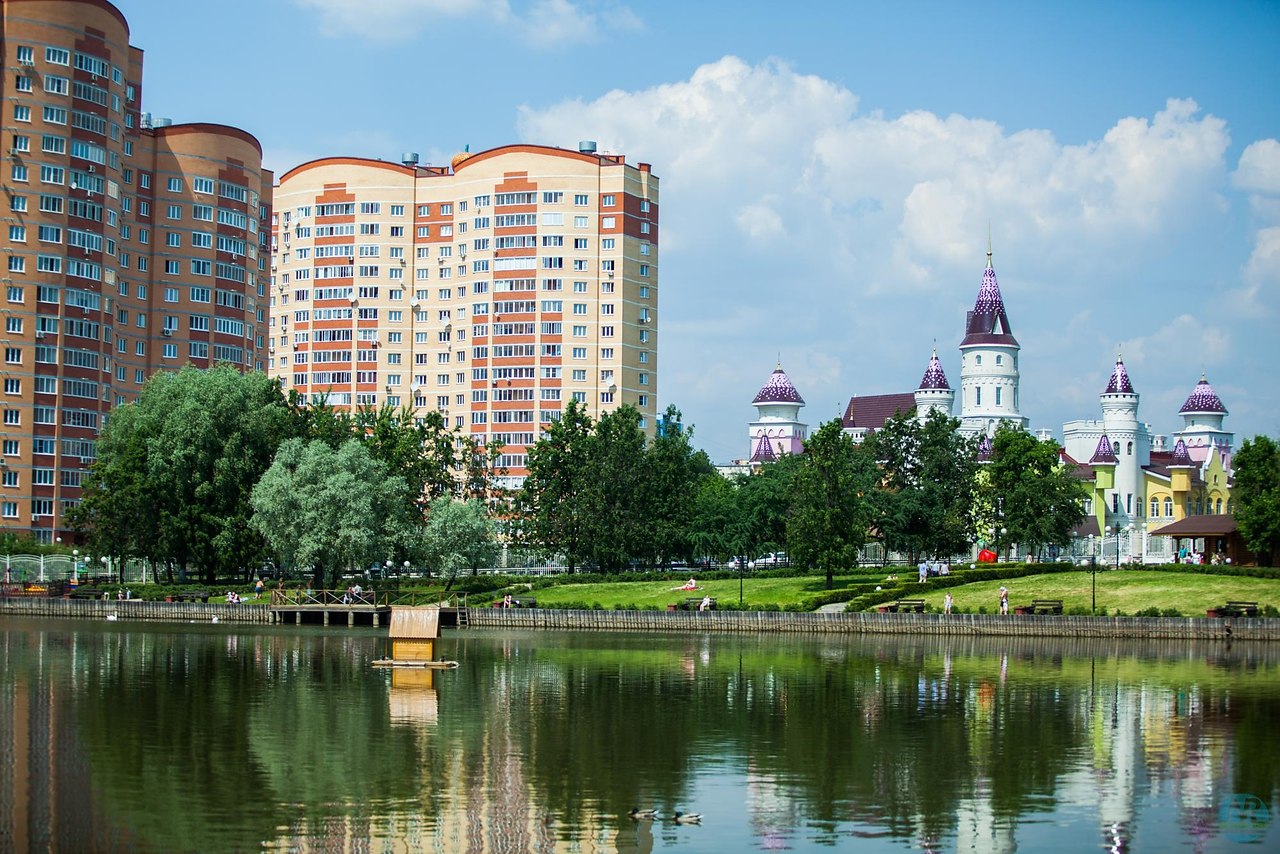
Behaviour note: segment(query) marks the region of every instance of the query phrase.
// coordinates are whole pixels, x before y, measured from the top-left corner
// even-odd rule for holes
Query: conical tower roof
[[[1180,438],[1173,449],[1170,463],[1170,467],[1183,466],[1189,467],[1195,465],[1189,454],[1186,443]]]
[[[770,403],[791,403],[803,405],[805,402],[779,363],[774,371],[752,401],[753,404]]]
[[[984,434],[980,438],[977,450],[977,458],[979,462],[985,462],[989,461],[993,451],[993,446],[990,437]]]
[[[753,462],[764,462],[775,461],[777,457],[767,436],[761,435],[757,442],[750,461]]]
[[[1017,347],[1018,343],[1012,334],[992,262],[992,253],[989,247],[987,266],[984,271],[982,282],[973,310],[967,313],[966,334],[960,347],[989,344],[1002,345]]]
[[[1115,368],[1104,393],[1107,394],[1136,394],[1122,360],[1118,355]]]
[[[1094,453],[1089,462],[1092,465],[1113,465],[1117,463],[1112,444],[1108,436],[1104,433],[1099,440]]]
[[[1216,413],[1227,414],[1227,410],[1203,373],[1200,380],[1179,411],[1179,413]]]
[[[918,390],[950,390],[950,389],[935,348]]]

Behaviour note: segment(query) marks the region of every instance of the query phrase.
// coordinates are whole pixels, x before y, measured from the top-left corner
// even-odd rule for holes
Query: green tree
[[[588,554],[602,571],[616,571],[624,568],[633,557],[652,551],[647,519],[645,434],[640,426],[640,415],[634,407],[624,405],[600,418],[587,442],[586,518],[589,535],[587,540]]]
[[[682,426],[680,410],[670,405],[661,420],[662,428],[644,452],[643,481],[643,499],[646,505],[642,510],[646,531],[636,555],[666,566],[673,558],[692,558],[696,500],[701,480],[708,478],[722,480],[704,452],[694,450],[691,443],[693,428]]]
[[[123,556],[143,556],[167,564],[196,567],[207,584],[217,577],[242,573],[246,579],[263,558],[263,540],[250,526],[249,491],[269,465],[278,445],[297,428],[297,422],[277,382],[260,373],[243,374],[225,364],[205,371],[189,366],[176,373],[160,372],[146,382],[137,402],[116,408],[98,440],[98,456],[85,486],[85,507],[76,515],[91,550]]]
[[[368,448],[372,456],[382,462],[388,470],[403,478],[410,487],[408,509],[424,520],[427,506],[435,497],[455,495],[458,487],[454,472],[459,462],[455,449],[457,436],[447,426],[440,412],[432,410],[419,417],[408,407],[398,409],[385,404],[379,408],[365,407],[357,411],[353,421],[355,434]]]
[[[865,446],[854,445],[838,418],[824,424],[805,443],[805,455],[795,474],[792,505],[787,527],[787,537],[793,560],[806,567],[817,569],[824,573],[826,589],[832,589],[835,572],[857,565],[860,548],[865,544],[873,518],[873,501],[879,478],[879,472],[873,456]]]
[[[334,587],[343,571],[366,567],[390,556],[408,553],[418,542],[419,522],[409,511],[411,490],[402,477],[388,473],[385,464],[374,458],[364,444],[353,438],[335,450],[322,440],[291,439],[282,444],[273,463],[252,490],[253,526],[268,541],[285,566],[312,572],[312,583],[321,590]]]
[[[921,556],[948,557],[964,551],[969,545],[972,528],[977,466],[975,440],[958,433],[959,421],[934,410],[922,424],[913,413],[896,415],[865,441],[882,468],[884,490],[881,494],[877,521],[887,549],[906,554],[911,564]]]
[[[1008,533],[1001,536],[1001,543],[1018,542],[1030,554],[1037,554],[1047,545],[1068,545],[1074,529],[1084,517],[1083,502],[1089,491],[1060,460],[1058,445],[1051,441],[1041,441],[1026,432],[1002,423],[993,438],[991,458],[984,471],[983,502],[987,507],[998,508],[1003,515],[994,518],[993,525],[1006,528]]]
[[[1246,440],[1232,459],[1234,474],[1231,496],[1234,507],[1234,515],[1240,533],[1249,549],[1258,553],[1265,564],[1276,566],[1280,550],[1280,448],[1274,440],[1266,436],[1257,436],[1251,440]]]
[[[559,421],[554,421],[528,453],[526,478],[516,498],[512,528],[519,542],[545,555],[562,557],[570,574],[587,558],[590,535],[588,497],[589,470],[588,463],[592,422],[576,400],[570,400]]]
[[[798,471],[804,466],[805,456],[787,454],[774,461],[764,463],[754,474],[736,476],[735,481],[735,508],[730,536],[734,553],[741,555],[748,560],[766,550],[784,550],[788,543],[789,515],[792,505],[794,486]]]
[[[477,570],[480,566],[493,564],[497,549],[494,523],[489,517],[483,502],[473,499],[462,501],[443,496],[431,502],[427,523],[422,534],[422,554],[427,564],[447,579],[445,589],[450,589],[460,571],[464,569]]]

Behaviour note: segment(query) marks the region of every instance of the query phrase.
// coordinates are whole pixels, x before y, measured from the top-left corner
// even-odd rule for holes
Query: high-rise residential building
[[[64,512],[79,499],[82,480],[110,408],[135,398],[147,377],[160,370],[228,362],[245,369],[265,368],[267,232],[258,225],[269,220],[272,176],[262,169],[260,143],[243,130],[214,124],[176,124],[141,113],[143,51],[130,45],[128,20],[107,0],[3,0],[3,200],[4,353],[0,467],[0,527],[47,542],[68,533]]]
[[[526,472],[527,450],[574,398],[593,419],[626,403],[637,409],[652,435],[656,411],[658,259],[658,180],[647,163],[629,164],[622,155],[598,153],[593,143],[581,143],[577,151],[536,145],[512,145],[454,157],[449,166],[419,165],[417,155],[407,153],[399,163],[337,156],[305,163],[282,175],[274,194],[269,372],[306,397],[342,409],[388,405],[442,413],[449,425],[484,443],[495,438],[506,444],[500,464],[509,471],[506,486],[518,485]]]

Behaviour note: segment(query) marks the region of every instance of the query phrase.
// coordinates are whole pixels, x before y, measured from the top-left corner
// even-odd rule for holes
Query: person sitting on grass
[[[698,589],[695,579],[692,577],[682,586],[670,589],[674,591],[689,591]]]

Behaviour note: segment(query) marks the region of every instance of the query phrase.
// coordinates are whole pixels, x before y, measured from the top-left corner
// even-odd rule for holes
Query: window
[[[616,206],[616,198],[615,194],[604,194],[601,201],[601,205],[605,207],[612,207]]]
[[[995,389],[995,405],[1000,406],[1002,402],[1002,387],[998,386]],[[999,357],[997,357],[997,361],[999,361]]]
[[[975,406],[981,406],[982,399],[981,392],[981,387],[975,387]]]
[[[1173,517],[1173,505],[1172,500],[1169,496],[1164,499],[1164,517]]]

